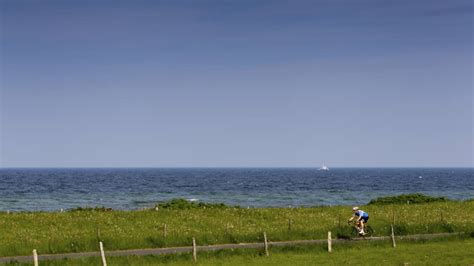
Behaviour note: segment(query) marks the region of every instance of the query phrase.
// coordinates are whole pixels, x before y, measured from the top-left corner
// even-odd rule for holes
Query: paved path
[[[170,248],[138,249],[110,251],[104,251],[107,257],[111,256],[146,255],[155,255],[188,252],[192,252],[192,247],[168,247]],[[204,246],[197,246],[197,251],[211,251],[227,249],[258,248],[264,248],[264,242],[260,243],[223,244]],[[38,261],[49,260],[59,260],[67,258],[69,259],[91,257],[101,257],[100,252],[95,252],[66,253],[62,254],[50,254],[38,255]],[[287,246],[307,244],[320,244],[327,243],[327,239],[320,239],[316,240],[298,240],[288,241],[268,242],[268,246]],[[415,240],[451,236],[463,234],[464,233],[439,233],[437,234],[422,234],[401,236],[397,236],[396,239]],[[0,263],[4,263],[13,261],[24,262],[33,262],[33,255],[29,256],[0,257]],[[332,243],[367,240],[387,240],[391,239],[390,236],[382,236],[380,237],[374,237],[347,239],[332,239]]]

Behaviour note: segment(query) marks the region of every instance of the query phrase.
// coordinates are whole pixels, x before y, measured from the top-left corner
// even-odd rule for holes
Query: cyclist
[[[356,219],[356,224],[358,227],[359,233],[360,235],[364,235],[366,234],[364,228],[365,230],[365,225],[367,222],[369,218],[369,214],[359,209],[359,207],[352,207],[353,215],[349,220],[348,222],[350,222],[355,219]]]

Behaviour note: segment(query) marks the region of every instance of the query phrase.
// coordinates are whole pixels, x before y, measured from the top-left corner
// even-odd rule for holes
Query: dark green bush
[[[100,207],[76,207],[78,208],[74,208],[67,210],[70,212],[82,212],[93,211],[102,212],[113,211],[113,209],[112,208]]]
[[[439,202],[443,202],[450,201],[450,200],[444,197],[436,197],[428,196],[420,193],[416,193],[414,194],[404,194],[396,196],[380,197],[376,199],[372,200],[367,204],[372,205],[395,204],[417,204],[422,203]]]
[[[172,199],[171,201],[159,203],[155,207],[166,209],[181,209],[179,210],[186,209],[208,208],[216,208],[221,209],[230,207],[222,203],[212,204],[214,203],[195,202],[189,201],[185,199]]]

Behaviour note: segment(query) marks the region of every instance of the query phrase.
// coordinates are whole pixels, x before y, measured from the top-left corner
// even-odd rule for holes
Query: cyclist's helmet
[[[355,211],[359,210],[359,207],[355,206],[357,207],[353,207],[352,210]]]

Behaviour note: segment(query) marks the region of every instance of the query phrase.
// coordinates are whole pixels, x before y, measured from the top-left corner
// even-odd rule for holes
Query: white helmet
[[[351,209],[354,211],[360,210],[359,209],[359,207],[356,206]]]

